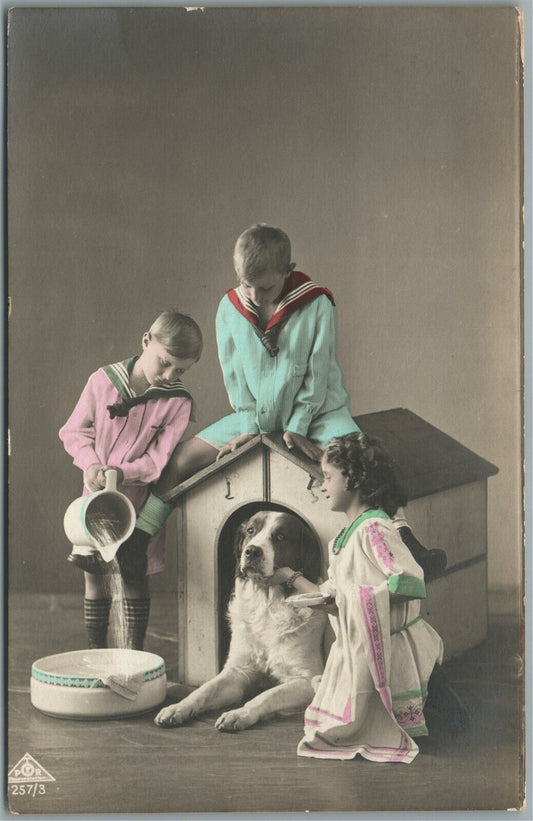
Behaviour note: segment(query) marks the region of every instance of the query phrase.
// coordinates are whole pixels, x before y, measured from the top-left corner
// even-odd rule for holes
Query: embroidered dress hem
[[[323,746],[315,746],[305,741],[300,742],[297,749],[297,755],[304,757],[335,760],[352,760],[358,755],[370,761],[381,763],[411,763],[418,754],[419,749],[413,741],[413,747],[400,751],[395,748],[381,747],[362,744],[347,747],[331,746],[321,739],[315,739],[315,744],[322,742]]]

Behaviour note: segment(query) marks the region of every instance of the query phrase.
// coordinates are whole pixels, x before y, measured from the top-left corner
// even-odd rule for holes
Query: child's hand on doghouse
[[[290,431],[286,431],[283,435],[283,441],[289,450],[298,449],[306,456],[313,461],[320,461],[322,457],[322,449],[306,437],[300,434]]]
[[[245,433],[240,435],[236,437],[225,445],[221,447],[216,457],[216,461],[220,460],[223,456],[232,452],[249,441],[258,434]]]

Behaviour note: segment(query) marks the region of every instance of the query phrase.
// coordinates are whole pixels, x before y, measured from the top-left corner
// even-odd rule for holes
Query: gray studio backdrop
[[[81,478],[56,436],[92,370],[138,352],[142,333],[162,308],[174,306],[198,319],[205,336],[204,355],[186,379],[198,402],[195,429],[229,411],[213,336],[218,300],[233,283],[232,248],[237,235],[256,220],[280,225],[291,235],[296,266],[333,290],[338,302],[341,361],[355,414],[405,406],[499,467],[500,473],[489,481],[489,577],[491,590],[509,592],[509,607],[517,603],[520,578],[520,76],[518,12],[510,7],[364,7],[220,8],[17,8],[10,15],[8,53],[8,263],[12,307],[9,338],[11,456],[10,467],[10,591],[59,592],[81,590],[81,575],[64,561],[69,549],[61,526],[64,509],[81,491]],[[155,588],[170,590],[175,583],[175,555],[170,548],[168,569]]]

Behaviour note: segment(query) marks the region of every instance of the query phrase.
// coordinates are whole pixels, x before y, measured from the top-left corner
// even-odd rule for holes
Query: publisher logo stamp
[[[27,752],[8,773],[8,784],[10,795],[21,795],[34,796],[46,794],[46,784],[56,780],[40,763]]]

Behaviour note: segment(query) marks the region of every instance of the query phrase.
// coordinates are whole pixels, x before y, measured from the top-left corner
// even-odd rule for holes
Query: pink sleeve
[[[124,484],[149,484],[157,481],[168,462],[176,446],[181,439],[188,425],[192,407],[192,401],[187,398],[181,398],[174,400],[164,400],[176,402],[176,413],[165,420],[165,424],[149,444],[142,456],[129,462],[125,461],[119,465],[124,475]]]
[[[100,463],[94,448],[95,438],[96,395],[94,385],[96,375],[92,373],[71,415],[59,432],[59,436],[66,450],[73,458],[74,465],[83,470],[87,469],[90,465]]]

